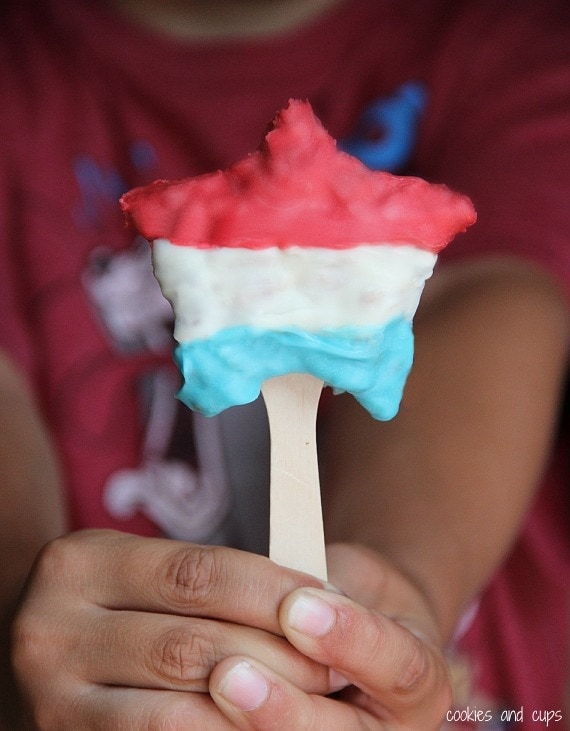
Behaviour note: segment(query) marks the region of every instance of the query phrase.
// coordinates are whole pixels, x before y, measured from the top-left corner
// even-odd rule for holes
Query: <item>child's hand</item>
[[[109,531],[91,531],[73,534],[50,544],[40,557],[31,578],[14,630],[14,659],[20,682],[39,728],[56,731],[102,729],[125,731],[153,728],[184,729],[225,729],[234,727],[218,709],[207,692],[209,675],[216,664],[233,655],[246,655],[306,693],[329,693],[329,670],[299,653],[282,635],[278,617],[279,606],[289,593],[303,586],[322,587],[321,581],[280,567],[262,557],[226,548],[203,547],[169,540],[142,538]]]
[[[352,546],[339,546],[330,552],[331,577],[335,584],[351,593],[361,604],[340,595],[317,589],[297,589],[285,599],[280,610],[281,627],[289,640],[300,652],[332,668],[331,685],[341,687],[343,677],[350,685],[333,698],[307,692],[256,660],[245,657],[226,659],[217,666],[210,681],[210,690],[217,704],[239,729],[266,731],[277,729],[309,729],[313,731],[348,730],[432,731],[439,728],[452,698],[447,670],[439,645],[436,626],[424,598],[411,582],[369,551]]]

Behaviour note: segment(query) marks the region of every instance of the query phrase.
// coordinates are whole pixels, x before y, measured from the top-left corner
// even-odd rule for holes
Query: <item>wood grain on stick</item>
[[[316,415],[323,382],[308,374],[290,374],[269,379],[263,384],[262,391],[267,409],[271,436],[270,537],[269,555],[272,560],[281,565],[311,574],[326,581],[327,575],[316,440]]]

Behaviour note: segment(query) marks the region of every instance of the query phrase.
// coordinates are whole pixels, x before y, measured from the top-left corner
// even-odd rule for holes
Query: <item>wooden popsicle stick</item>
[[[311,574],[326,581],[327,575],[316,440],[316,415],[323,382],[308,374],[289,374],[269,379],[263,384],[262,391],[268,414],[271,441],[270,514],[270,538],[269,555],[272,560],[281,565]]]

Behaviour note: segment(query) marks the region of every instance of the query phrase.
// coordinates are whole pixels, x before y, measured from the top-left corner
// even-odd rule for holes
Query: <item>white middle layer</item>
[[[437,257],[433,253],[413,246],[386,244],[364,244],[347,249],[292,247],[286,249],[206,248],[173,245],[166,238],[153,241],[153,257],[155,272],[164,294],[172,303],[175,314],[175,337],[179,342],[207,338],[222,329],[234,326],[247,325],[276,330],[292,327],[313,331],[328,327],[364,325],[381,325],[399,315],[411,320],[416,310],[425,281],[431,275]]]

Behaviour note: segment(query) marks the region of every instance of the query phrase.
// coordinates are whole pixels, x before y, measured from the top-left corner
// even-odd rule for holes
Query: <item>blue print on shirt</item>
[[[427,103],[427,91],[420,82],[408,82],[399,87],[392,96],[373,101],[363,112],[353,133],[339,144],[339,148],[358,158],[371,169],[395,172],[404,168],[410,159],[416,139],[418,125]]]
[[[89,155],[79,155],[73,159],[73,171],[81,193],[81,200],[75,211],[75,217],[78,223],[83,226],[94,227],[100,226],[103,219],[112,211],[116,213],[118,209],[118,200],[128,187],[120,173],[113,167],[106,167],[102,165]],[[143,175],[148,175],[156,163],[156,154],[153,147],[143,140],[136,140],[130,147],[128,151],[130,161],[136,170]]]

